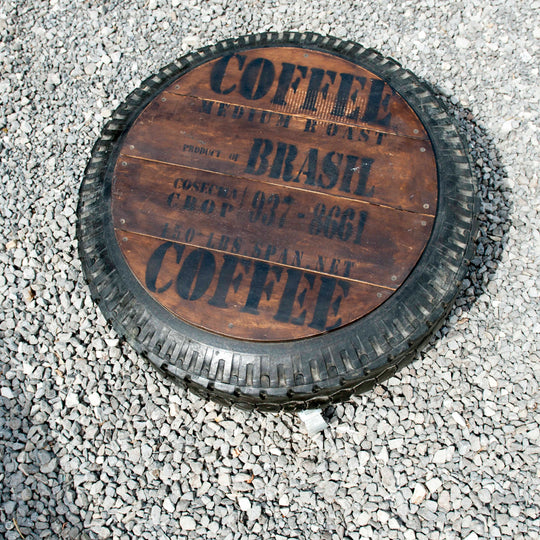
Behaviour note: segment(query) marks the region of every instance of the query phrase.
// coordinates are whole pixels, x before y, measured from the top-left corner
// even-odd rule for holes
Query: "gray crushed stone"
[[[539,138],[539,79],[540,5],[539,1],[501,0],[438,3],[432,0],[351,2],[137,0],[130,2],[0,1],[0,536],[8,540],[47,538],[95,539],[272,538],[348,539],[381,538],[429,539],[536,538],[540,535],[539,282],[540,251]],[[113,332],[91,301],[76,254],[75,227],[78,189],[91,148],[111,112],[145,78],[184,53],[228,37],[265,30],[308,30],[354,40],[396,59],[434,87],[448,105],[468,143],[481,187],[480,239],[471,272],[448,321],[411,366],[371,392],[325,412],[329,426],[311,439],[297,416],[251,414],[214,405],[176,388],[154,371]]]

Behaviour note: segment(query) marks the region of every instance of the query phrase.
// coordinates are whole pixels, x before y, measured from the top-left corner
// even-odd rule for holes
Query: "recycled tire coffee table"
[[[92,152],[80,192],[78,234],[80,258],[93,297],[116,331],[158,368],[189,389],[223,403],[266,410],[315,408],[367,390],[408,362],[447,315],[466,270],[474,243],[476,191],[466,151],[452,120],[429,88],[395,62],[355,43],[309,33],[266,33],[228,40],[183,57],[144,82],[114,114]]]

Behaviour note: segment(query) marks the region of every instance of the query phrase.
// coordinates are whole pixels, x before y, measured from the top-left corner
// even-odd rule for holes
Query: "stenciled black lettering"
[[[334,151],[329,152],[319,161],[318,148],[309,148],[298,169],[294,166],[298,156],[298,150],[297,146],[279,141],[275,144],[269,139],[255,138],[253,142],[244,173],[255,175],[267,174],[270,179],[281,179],[285,182],[295,182],[313,186],[317,185],[326,190],[331,190],[338,185],[341,192],[354,194],[359,196],[372,197],[374,192],[374,186],[367,190],[367,185],[374,160],[370,158],[360,158],[354,155],[344,155]],[[357,180],[353,186],[353,180],[356,176]],[[342,169],[343,173],[340,179]]]
[[[269,300],[271,296],[275,282],[280,280],[282,271],[281,267],[272,266],[266,262],[256,261],[254,265],[254,270],[246,302],[241,311],[257,315],[259,314],[259,304],[264,293],[266,295],[266,299]],[[274,274],[276,279],[267,279],[271,270]]]
[[[363,211],[359,213],[359,218],[356,230],[356,234],[354,242],[354,244],[359,245],[361,244],[362,237],[365,225],[368,215],[367,211]]]
[[[287,279],[284,290],[281,297],[278,310],[274,316],[274,319],[281,322],[290,323],[301,326],[305,323],[307,309],[303,309],[297,317],[291,317],[296,302],[302,309],[308,289],[306,286],[298,295],[298,289],[302,278],[304,277],[309,285],[309,289],[312,289],[316,278],[311,274],[305,273],[299,269],[289,268],[287,271]]]
[[[239,253],[241,249],[242,244],[242,240],[240,237],[236,237],[233,241],[232,247],[231,248],[231,252],[235,253]]]
[[[238,70],[241,71],[247,56],[236,54],[230,54],[223,57],[217,61],[212,69],[210,76],[210,88],[216,93],[225,95],[231,93],[236,88],[236,84],[233,84],[225,89],[221,88],[225,74],[227,70],[229,63],[232,58],[236,59],[238,66]]]
[[[323,160],[322,166],[322,170],[328,181],[325,183],[323,176],[321,173],[318,178],[318,185],[325,189],[331,189],[337,184],[338,180],[340,167],[343,159],[343,154],[333,152],[329,152]],[[335,155],[337,163],[333,161]]]
[[[371,86],[367,104],[362,119],[363,122],[370,122],[385,126],[389,125],[391,117],[391,113],[389,113],[383,118],[377,121],[381,104],[382,96],[385,84],[384,81],[377,79],[371,79]]]
[[[172,284],[172,280],[170,280],[161,287],[157,287],[157,281],[163,262],[165,256],[169,248],[173,247],[176,253],[176,264],[179,264],[186,246],[180,245],[169,241],[162,244],[153,252],[148,261],[145,274],[145,284],[149,291],[158,293],[162,293],[169,289]]]
[[[217,116],[226,116],[227,110],[229,109],[230,105],[231,104],[224,103],[220,103],[218,107],[217,114]]]
[[[289,89],[296,66],[292,64],[284,62],[282,65],[282,70],[278,81],[278,85],[274,96],[270,102],[277,105],[286,105],[285,97]]]
[[[276,252],[276,247],[273,245],[269,244],[267,247],[264,258],[267,260],[270,260],[273,254],[274,255]]]
[[[360,166],[357,166],[358,156],[351,155],[347,155],[346,158],[345,170],[341,179],[339,190],[345,193],[350,193],[352,180],[355,173],[358,173],[358,182],[354,191],[354,195],[369,197],[373,196],[374,190],[374,186],[368,191],[366,191],[366,187],[371,169],[374,162],[373,158],[361,158]]]
[[[339,190],[346,193],[350,193],[351,180],[356,169],[356,164],[358,160],[358,156],[350,155],[346,155],[346,163],[344,173],[341,180],[340,186]]]
[[[292,179],[293,171],[293,162],[297,155],[297,148],[295,145],[277,142],[276,152],[269,175],[270,178],[279,179],[282,175],[284,181],[289,181]]]
[[[291,115],[286,115],[280,114],[276,122],[276,127],[279,127],[288,128],[291,119]]]
[[[196,202],[197,202],[197,198],[190,195],[188,195],[185,200],[184,203],[183,209],[186,210],[191,211],[195,210]]]
[[[200,209],[201,210],[203,214],[205,214],[209,215],[213,213],[215,208],[215,202],[211,199],[207,199],[202,202]]]
[[[234,209],[233,205],[232,205],[228,203],[225,202],[221,203],[220,217],[226,217],[227,213],[228,213]]]
[[[218,281],[214,295],[208,302],[210,305],[221,308],[228,308],[227,297],[229,293],[231,286],[235,293],[237,292],[246,272],[248,271],[251,265],[251,261],[242,260],[238,257],[227,254],[226,253],[223,257],[223,262],[218,279]],[[244,272],[239,272],[235,275],[236,270],[240,261],[244,267]]]
[[[268,124],[270,121],[273,115],[273,113],[269,111],[262,111],[260,116],[259,123],[264,124]]]
[[[352,267],[355,266],[355,262],[348,260],[347,260],[344,262],[345,268],[343,272],[343,277],[348,277],[350,276],[350,272]]]
[[[337,316],[342,299],[348,295],[350,286],[349,283],[338,279],[326,276],[321,276],[321,284],[314,311],[313,318],[308,326],[320,331],[327,331],[341,326],[341,317],[336,320],[333,324],[327,326],[327,321],[330,310],[333,315]],[[337,286],[341,288],[342,293],[334,298],[334,294]]]
[[[202,100],[201,103],[201,112],[205,113],[206,114],[211,114],[212,110],[212,108],[215,102],[210,100]]]
[[[187,256],[177,276],[176,283],[176,291],[181,298],[192,301],[200,299],[207,290],[213,279],[216,266],[215,258],[212,253],[204,249],[196,249]]]
[[[244,113],[244,107],[240,106],[235,106],[231,115],[233,119],[241,119]]]
[[[337,134],[338,130],[339,129],[337,124],[333,123],[331,123],[327,125],[326,134],[329,136],[334,136]]]
[[[318,150],[315,148],[311,148],[308,153],[297,175],[293,180],[295,182],[299,182],[300,176],[303,175],[306,177],[304,183],[308,185],[315,185],[316,176],[317,170]]]
[[[222,234],[218,245],[218,249],[221,251],[227,251],[229,246],[230,238],[228,235],[224,235]]]
[[[340,266],[341,260],[336,258],[333,258],[329,269],[328,272],[331,274],[337,275],[339,266]]]
[[[295,65],[286,62],[282,64],[282,68],[275,93],[271,103],[279,105],[286,105],[285,96],[290,88],[295,94],[302,79],[306,78],[308,70],[307,66]],[[293,80],[295,68],[301,74]]]
[[[273,143],[268,139],[255,138],[251,149],[246,168],[244,172],[250,174],[261,175],[265,173],[269,165],[268,156],[273,152]],[[256,168],[258,162],[260,163]]]
[[[366,83],[366,78],[364,77],[354,76],[348,73],[340,73],[341,82],[337,93],[333,109],[330,113],[334,116],[341,117],[345,116],[347,106],[350,98],[354,106],[358,98],[358,89],[356,89],[351,96],[351,90],[353,86],[353,82],[357,81],[363,91]],[[359,115],[359,107],[356,107],[353,111],[348,114],[346,118],[357,119]]]
[[[169,194],[167,198],[167,205],[172,208],[176,206],[175,201],[176,200],[180,198],[180,194],[175,192],[173,192]]]
[[[275,69],[272,62],[263,58],[258,58],[253,60],[248,64],[243,72],[240,82],[239,93],[245,98],[249,100],[258,100],[267,94],[273,82],[275,75]]]
[[[316,103],[320,92],[324,100],[326,99],[330,83],[326,83],[321,89],[322,82],[325,74],[330,78],[331,84],[335,83],[336,72],[313,67],[311,70],[311,74],[304,102],[301,107],[302,109],[317,112]]]
[[[317,125],[317,120],[307,119],[306,122],[304,129],[305,132],[310,132],[314,133]]]
[[[374,192],[374,188],[373,185],[371,189],[367,194],[366,190],[366,186],[369,174],[374,160],[370,158],[362,158],[361,163],[359,174],[359,180],[355,191],[355,195],[370,197],[372,197]]]

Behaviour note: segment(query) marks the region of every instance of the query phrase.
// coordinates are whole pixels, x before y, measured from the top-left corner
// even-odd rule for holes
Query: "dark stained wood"
[[[433,217],[318,192],[269,184],[187,168],[140,160],[121,156],[116,172],[116,180],[113,194],[114,224],[116,228],[169,240],[186,240],[190,229],[196,231],[190,244],[289,265],[301,256],[301,265],[297,262],[294,266],[395,289],[409,273],[430,234]]]
[[[123,231],[117,231],[117,239],[135,275],[155,299],[177,316],[205,329],[238,338],[252,340],[287,340],[299,333],[305,337],[319,334],[357,318],[357,313],[368,313],[392,294],[392,290],[330,277],[321,274],[215,251]],[[144,261],[152,261],[152,255],[160,264],[158,269]],[[163,257],[154,255],[161,249]]]
[[[220,115],[219,105],[212,104],[210,114],[203,112],[201,100],[164,93],[161,99],[154,100],[139,118],[126,138],[124,150],[127,155],[181,165],[294,187],[303,187],[307,185],[309,189],[369,201],[403,209],[434,215],[437,193],[433,177],[435,166],[434,156],[429,141],[384,134],[375,131],[333,123],[317,124],[314,132],[305,131],[307,119],[295,117],[288,120],[274,113],[267,114],[261,123],[263,111],[257,111],[250,122],[248,111],[239,119],[233,119],[234,109]],[[326,158],[339,170],[334,188],[324,189],[319,184],[329,185],[331,181],[323,169]],[[343,177],[348,165],[354,169],[351,174],[349,192],[342,191]],[[370,166],[364,172],[367,180],[362,194],[356,194],[364,162]],[[286,181],[285,161],[292,150],[297,156],[291,160],[291,180]],[[287,145],[281,167],[276,159],[281,145]],[[261,140],[255,163],[250,168],[248,159]],[[266,168],[259,156],[270,148]],[[288,128],[277,125],[288,121]],[[325,157],[333,152],[330,158]]]
[[[203,99],[219,100],[249,108],[253,107],[334,122],[339,120],[347,124],[373,128],[386,133],[392,133],[402,136],[428,139],[425,129],[406,101],[375,75],[367,70],[348,61],[327,53],[304,50],[292,47],[265,48],[239,52],[229,61],[220,86],[223,93],[233,88],[229,93],[216,94],[209,84],[213,69],[220,60],[214,60],[186,74],[167,89],[171,92]],[[256,61],[262,57],[274,65],[274,78],[266,94],[258,99],[246,99],[241,92],[242,82],[251,62]],[[332,113],[342,80],[341,73],[354,76],[351,86],[350,97],[345,104],[343,117],[338,117]],[[369,101],[373,80],[379,81],[382,87],[380,101],[382,105],[374,120],[363,121],[366,106]],[[276,104],[276,91],[279,85],[284,62],[295,66],[289,90],[284,97],[285,105]],[[303,108],[314,72],[311,70],[324,70],[318,92],[313,106],[315,111]],[[255,90],[259,87],[264,69],[261,64],[261,69],[257,70]],[[359,107],[358,119],[347,118]],[[389,125],[384,125],[381,120],[391,113]],[[240,56],[246,57],[243,61],[243,70],[239,68]],[[333,84],[329,72],[334,72],[335,76]],[[298,84],[296,92],[292,86],[297,80]],[[362,79],[365,79],[363,89],[361,83]],[[307,68],[301,71],[298,66]]]
[[[329,54],[292,47],[254,49],[204,64],[186,73],[146,107],[126,136],[115,168],[112,195],[112,214],[118,242],[129,266],[148,293],[179,318],[204,329],[241,339],[266,341],[297,339],[325,332],[363,317],[382,303],[403,283],[423,252],[430,236],[437,204],[437,174],[434,153],[424,128],[407,103],[379,78],[355,64]]]

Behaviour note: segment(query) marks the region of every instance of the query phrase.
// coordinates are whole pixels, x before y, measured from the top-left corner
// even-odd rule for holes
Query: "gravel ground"
[[[104,538],[349,539],[370,538],[536,538],[540,537],[539,282],[540,245],[539,144],[539,77],[540,5],[539,1],[485,0],[447,2],[394,0],[362,2],[193,1],[73,2],[58,0],[25,2],[0,0],[0,425],[0,536],[6,538]],[[467,137],[482,190],[481,233],[471,275],[448,321],[413,364],[375,390],[325,412],[330,426],[312,439],[297,416],[250,413],[222,408],[178,389],[154,371],[113,332],[91,301],[76,254],[75,227],[78,189],[90,150],[112,110],[146,77],[189,50],[226,38],[260,30],[310,30],[358,41],[398,60],[439,91]]]

